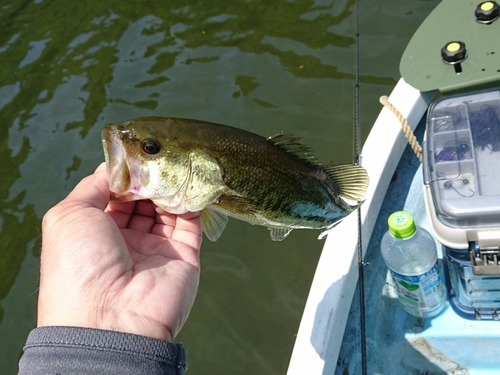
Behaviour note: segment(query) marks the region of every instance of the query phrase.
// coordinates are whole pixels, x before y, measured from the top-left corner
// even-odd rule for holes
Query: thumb
[[[110,199],[110,194],[108,180],[105,164],[103,161],[93,174],[86,177],[79,182],[65,200],[66,202],[84,206],[89,206],[104,210],[108,204]]]

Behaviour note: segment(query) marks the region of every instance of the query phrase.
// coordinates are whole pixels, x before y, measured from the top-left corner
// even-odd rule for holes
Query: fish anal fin
[[[318,237],[318,240],[321,240],[325,238],[329,233],[332,229],[342,222],[342,220],[339,220],[339,221],[328,227],[321,229],[320,233]]]
[[[366,193],[369,183],[369,177],[365,169],[361,165],[347,164],[341,164],[335,165],[324,166],[324,168],[327,172],[336,182],[338,186],[340,195],[345,198],[357,201],[359,201],[363,199]]]
[[[210,241],[215,242],[221,235],[226,226],[228,221],[228,217],[223,213],[214,210],[209,207],[205,207],[201,212],[202,229],[205,234]]]
[[[274,227],[269,227],[270,234],[273,241],[281,241],[287,237],[293,229],[282,227],[278,227],[280,228]]]

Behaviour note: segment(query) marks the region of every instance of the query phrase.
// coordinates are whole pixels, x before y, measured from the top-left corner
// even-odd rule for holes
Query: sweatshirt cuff
[[[108,367],[113,367],[113,371],[108,373],[122,373],[155,374],[184,374],[187,368],[185,351],[181,344],[175,344],[152,338],[127,333],[80,327],[52,326],[37,328],[31,331],[28,337],[20,363],[20,374],[29,373],[22,370],[46,368],[53,374],[55,370],[76,371],[80,365],[82,373],[95,373],[88,371],[94,366],[96,372],[103,371]]]

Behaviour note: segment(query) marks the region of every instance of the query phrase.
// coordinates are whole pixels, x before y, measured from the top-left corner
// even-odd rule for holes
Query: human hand
[[[94,174],[83,179],[67,197],[47,212],[42,222],[42,245],[38,310],[38,326],[76,326],[111,330],[132,333],[168,341],[172,341],[183,325],[191,309],[198,288],[200,267],[199,254],[202,238],[199,212],[180,215],[169,214],[157,208],[151,201],[109,202],[110,194],[104,162]]]

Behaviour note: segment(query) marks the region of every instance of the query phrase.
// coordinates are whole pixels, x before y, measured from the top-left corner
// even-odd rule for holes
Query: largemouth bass
[[[101,132],[112,199],[122,201],[150,199],[159,207],[173,214],[201,211],[203,231],[210,240],[216,241],[224,230],[229,216],[255,224],[269,227],[272,240],[279,241],[285,238],[293,228],[321,229],[320,239],[338,222],[358,207],[365,194],[369,181],[367,173],[361,166],[344,164],[323,166],[316,162],[309,149],[294,135],[279,134],[266,138],[250,132],[228,126],[196,120],[174,118],[144,117],[114,125],[106,125]],[[354,204],[350,205],[344,199],[352,200]]]

